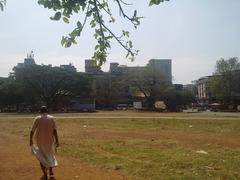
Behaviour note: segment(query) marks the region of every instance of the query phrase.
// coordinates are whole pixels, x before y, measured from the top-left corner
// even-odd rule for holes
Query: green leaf
[[[90,24],[92,28],[96,27],[96,21],[94,20],[93,19],[90,23]]]
[[[3,5],[4,4],[0,3],[0,8],[2,12],[4,8],[3,9]]]
[[[67,17],[63,17],[63,21],[68,24],[69,24],[69,19]]]
[[[82,29],[76,28],[69,34],[71,36],[69,37],[75,38],[76,36],[80,36],[81,30]]]
[[[91,10],[87,12],[86,15],[88,17],[90,17],[92,14],[93,10]]]
[[[122,30],[124,36],[125,36],[129,38],[129,31],[126,31]]]
[[[158,5],[163,2],[166,1],[170,1],[168,0],[150,0],[149,5],[150,6],[154,5]]]
[[[82,25],[80,21],[79,22],[78,20],[77,25],[80,30],[82,27]]]
[[[65,48],[67,48],[71,46],[72,44],[72,42],[71,41],[67,41],[65,44]]]
[[[133,47],[132,42],[133,41],[128,41],[130,49],[131,48]]]
[[[99,49],[100,45],[96,45],[95,48],[95,50]]]
[[[71,40],[73,44],[77,44],[76,40],[75,39],[71,39]]]
[[[63,13],[63,17],[64,16],[68,18],[70,18],[70,14],[67,9],[64,9]]]
[[[66,37],[62,36],[61,44],[63,47],[66,42]]]
[[[73,7],[73,11],[76,13],[78,13],[78,11],[79,11],[77,7]]]
[[[60,20],[61,16],[61,12],[56,12],[54,16],[55,17],[50,17],[51,20],[56,20],[56,21]]]

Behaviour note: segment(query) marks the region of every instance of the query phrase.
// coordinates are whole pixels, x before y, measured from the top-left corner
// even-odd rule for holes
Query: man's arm
[[[37,116],[34,120],[30,133],[30,143],[29,143],[31,147],[33,144],[33,136],[36,129],[38,125],[38,118]]]
[[[56,147],[59,147],[58,134],[56,129],[54,129],[53,135],[54,135]]]
[[[30,143],[29,143],[31,147],[33,144],[33,139],[32,141],[34,132],[31,130],[30,133]]]

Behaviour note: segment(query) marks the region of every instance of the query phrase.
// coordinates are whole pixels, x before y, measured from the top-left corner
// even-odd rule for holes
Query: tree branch
[[[102,24],[102,25],[114,38],[125,50],[134,55],[137,55],[137,53],[135,53],[125,45],[121,42],[121,41],[109,28],[104,25],[106,24]]]
[[[100,30],[103,42],[105,42],[105,37],[102,25],[103,24],[101,19],[102,19],[100,16],[98,7],[97,2],[97,0],[94,0],[94,4],[96,9],[96,13],[98,21],[100,28]]]
[[[134,22],[137,20],[132,17],[131,19],[128,15],[126,15],[119,0],[116,0],[117,3],[119,7],[120,12],[120,16],[122,14],[124,18],[126,18],[134,24],[134,26],[136,26],[140,24],[138,22]],[[122,0],[121,2],[123,3]]]

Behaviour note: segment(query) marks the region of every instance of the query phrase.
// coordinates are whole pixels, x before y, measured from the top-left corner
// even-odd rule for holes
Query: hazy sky
[[[127,0],[135,5],[126,9],[131,10],[138,9],[138,14],[146,17],[141,21],[141,25],[136,31],[132,28],[130,23],[116,23],[113,29],[116,33],[120,33],[122,29],[130,30],[133,43],[136,48],[141,51],[134,62],[125,59],[126,52],[114,41],[112,43],[112,48],[109,52],[107,63],[103,66],[103,70],[107,71],[109,66],[109,62],[118,62],[123,65],[136,66],[143,66],[147,64],[149,59],[156,58],[168,58],[172,59],[172,71],[174,78],[174,83],[181,83],[185,84],[204,76],[212,74],[216,60],[221,58],[240,57],[240,0],[171,0],[158,6],[148,7],[149,0]],[[62,22],[56,22],[49,19],[54,13],[50,10],[44,8],[38,5],[36,0],[7,0],[7,6],[4,12],[0,12],[0,76],[6,77],[11,70],[18,62],[22,62],[26,55],[32,50],[34,51],[36,64],[51,64],[56,65],[73,63],[79,71],[84,71],[84,59],[92,58],[95,44],[96,43],[93,37],[93,30],[86,28],[78,40],[78,45],[66,49],[61,46],[60,42],[63,35],[67,35],[73,28],[76,19],[82,19],[82,16],[75,16],[69,25]],[[118,16],[118,10],[115,12],[117,21],[122,20]]]

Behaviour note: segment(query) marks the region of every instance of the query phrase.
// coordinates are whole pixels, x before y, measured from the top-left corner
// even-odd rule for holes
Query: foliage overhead
[[[6,5],[6,0],[0,0],[0,10],[3,11],[4,9],[4,5]]]
[[[107,57],[108,51],[111,47],[110,40],[114,39],[120,44],[122,48],[126,50],[127,54],[126,57],[133,61],[135,56],[138,54],[139,50],[134,49],[132,41],[130,39],[129,31],[124,30],[118,35],[109,28],[110,24],[115,22],[116,18],[114,17],[112,12],[114,8],[110,6],[110,2],[107,0],[38,0],[38,3],[46,8],[51,9],[55,12],[54,16],[50,17],[51,21],[52,20],[58,21],[62,19],[67,25],[70,21],[70,18],[75,14],[84,14],[84,19],[76,21],[76,27],[67,36],[63,36],[61,42],[62,46],[67,48],[76,43],[76,38],[80,36],[84,28],[86,23],[89,22],[91,27],[95,30],[94,36],[97,41],[94,54],[92,58],[94,60],[100,65],[101,65],[105,62]],[[119,15],[127,20],[136,28],[140,25],[140,20],[142,17],[138,15],[137,10],[134,10],[132,15],[126,14],[124,7],[125,6],[133,5],[122,0],[113,0],[114,4],[119,11]],[[168,0],[150,0],[149,6],[156,5]]]

